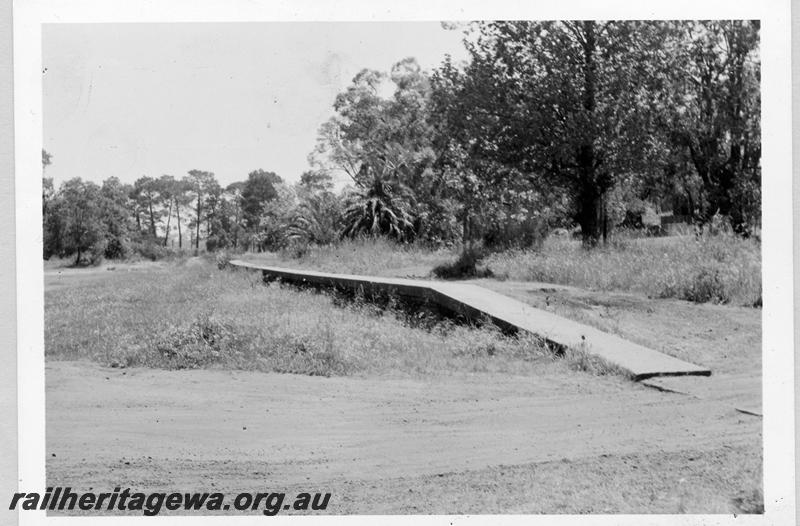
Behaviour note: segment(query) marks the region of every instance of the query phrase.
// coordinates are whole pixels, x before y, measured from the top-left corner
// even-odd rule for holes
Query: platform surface
[[[261,271],[275,278],[287,279],[354,288],[363,287],[384,289],[388,292],[399,290],[404,294],[433,300],[450,308],[461,306],[472,311],[478,311],[500,322],[566,347],[580,348],[626,371],[636,380],[665,376],[708,376],[712,372],[707,368],[684,361],[586,325],[531,306],[493,291],[474,285],[463,283],[339,274],[267,266],[239,260],[230,261],[233,266]]]

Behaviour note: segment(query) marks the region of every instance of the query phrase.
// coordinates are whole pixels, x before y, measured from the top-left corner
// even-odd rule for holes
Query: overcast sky
[[[397,22],[389,23],[248,23],[226,24],[118,24],[44,25],[43,35],[44,148],[54,156],[47,173],[57,184],[74,176],[98,182],[113,175],[128,183],[141,176],[184,175],[192,168],[213,171],[222,185],[246,178],[249,172],[258,168],[274,171],[286,180],[295,182],[308,166],[306,158],[314,145],[318,126],[332,115],[332,101],[362,67],[388,71],[394,62],[413,55],[426,70],[438,65],[446,53],[463,59],[462,31],[445,31],[438,22]]]

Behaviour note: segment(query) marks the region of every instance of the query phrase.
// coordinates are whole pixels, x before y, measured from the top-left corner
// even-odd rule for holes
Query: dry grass
[[[428,276],[433,267],[447,262],[458,255],[458,251],[449,249],[431,250],[415,245],[404,245],[382,238],[345,239],[336,244],[323,246],[304,246],[275,253],[247,254],[246,259],[295,268],[304,268],[335,273],[358,274],[380,276]]]
[[[218,367],[318,375],[386,374],[411,375],[492,372],[533,375],[554,367],[566,371],[566,365],[554,360],[550,352],[532,337],[507,337],[491,326],[477,328],[435,322],[430,330],[422,330],[406,314],[361,303],[349,303],[341,307],[336,299],[328,295],[261,283],[258,274],[217,270],[212,263],[197,259],[192,265],[145,267],[135,272],[88,271],[59,278],[60,284],[47,286],[45,306],[45,342],[47,359],[69,360],[88,359],[111,365],[169,368]]]
[[[499,279],[548,282],[602,291],[627,291],[643,293],[651,297],[684,299],[699,302],[733,303],[743,305],[761,305],[761,244],[754,240],[746,240],[730,235],[706,235],[697,238],[693,236],[680,236],[664,238],[616,239],[607,246],[585,251],[578,241],[565,238],[549,238],[540,250],[510,251],[491,255],[485,262]]]
[[[491,254],[483,260],[484,274],[500,279],[547,282],[603,291],[637,292],[656,298],[675,298],[698,302],[731,303],[739,305],[761,306],[761,248],[759,242],[752,239],[746,240],[730,234],[705,235],[698,237],[688,235],[659,238],[632,238],[619,233],[607,245],[591,250],[584,249],[579,241],[563,237],[550,237],[538,249],[512,250]],[[279,253],[249,254],[245,258],[275,265],[340,273],[386,276],[431,277],[433,269],[451,268],[460,255],[458,249],[433,251],[412,245],[403,245],[381,239],[358,239],[322,247],[305,247],[298,251],[286,250]]]
[[[761,447],[737,445],[713,451],[688,449],[684,451],[628,454],[600,454],[595,457],[517,465],[503,465],[472,471],[424,476],[411,479],[390,479],[377,482],[335,482],[330,491],[347,496],[337,501],[329,511],[336,514],[393,513],[412,513],[449,514],[627,514],[636,513],[673,514],[745,514],[764,513],[761,468]]]

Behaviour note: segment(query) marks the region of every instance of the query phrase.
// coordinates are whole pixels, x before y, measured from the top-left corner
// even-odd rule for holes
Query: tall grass
[[[334,244],[321,246],[303,244],[289,247],[276,253],[254,254],[245,255],[247,259],[268,261],[273,263],[336,273],[359,274],[382,276],[398,276],[413,275],[417,277],[427,276],[432,268],[447,261],[456,255],[457,251],[449,249],[434,250],[415,244],[402,244],[383,238],[357,238],[342,240]]]
[[[732,303],[744,305],[761,305],[761,247],[758,241],[726,234],[712,235],[637,239],[621,237],[614,239],[609,245],[590,250],[583,249],[579,241],[561,237],[548,239],[539,250],[509,251],[490,255],[485,262],[499,279],[548,282],[604,291],[633,291],[660,298],[677,298],[700,302]]]
[[[45,302],[45,348],[47,359],[66,360],[87,359],[114,366],[142,366],[162,368],[218,367],[317,375],[387,374],[416,375],[488,372],[530,374],[567,366],[552,359],[551,353],[532,337],[507,337],[493,327],[474,328],[438,322],[429,331],[415,327],[404,314],[360,303],[339,307],[331,296],[261,283],[259,275],[242,271],[219,271],[211,261],[191,266],[146,267],[136,272],[95,272],[94,277],[79,276],[47,291]]]

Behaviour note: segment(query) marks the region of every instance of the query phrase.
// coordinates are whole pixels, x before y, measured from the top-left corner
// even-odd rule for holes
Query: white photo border
[[[765,515],[757,516],[707,515],[612,515],[598,516],[542,515],[414,516],[415,521],[426,524],[572,524],[576,519],[589,524],[778,524],[795,524],[794,352],[791,97],[791,1],[672,0],[647,2],[572,0],[554,2],[515,0],[461,0],[457,3],[440,0],[381,1],[341,0],[335,2],[286,0],[259,3],[249,0],[84,0],[67,2],[56,0],[16,0],[14,7],[14,82],[16,227],[19,484],[20,491],[41,491],[45,486],[45,408],[41,175],[42,121],[41,28],[43,23],[324,21],[401,21],[535,19],[761,19],[763,224],[762,237],[763,297],[763,419]],[[144,520],[136,517],[47,517],[40,510],[19,513],[19,524],[71,524],[76,520],[94,525]],[[346,523],[371,524],[376,518],[367,516],[322,516],[300,517],[277,516],[270,519],[277,523]],[[205,523],[219,525],[235,520],[238,524],[261,523],[262,517],[160,517],[169,524]],[[379,521],[398,525],[409,519],[404,516],[382,516]]]

